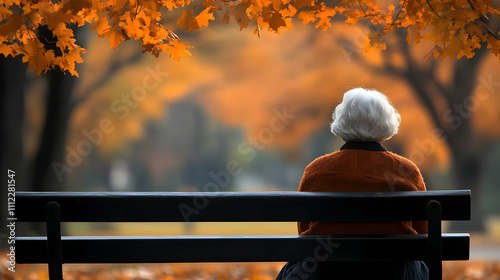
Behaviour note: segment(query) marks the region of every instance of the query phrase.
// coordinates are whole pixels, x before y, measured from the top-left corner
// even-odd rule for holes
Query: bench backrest
[[[465,260],[469,258],[469,234],[441,234],[441,220],[470,220],[470,190],[455,191],[343,193],[281,192],[235,193],[44,193],[16,192],[16,217],[19,222],[47,222],[48,237],[20,237],[16,239],[18,263],[49,263],[50,280],[62,278],[62,263],[152,263],[175,262],[226,262],[297,261],[308,259],[319,261],[370,261],[425,260],[431,265],[431,278],[441,279],[441,260]],[[145,237],[60,237],[60,222],[212,222],[259,221],[263,222],[282,221],[378,222],[403,221],[429,220],[429,235],[328,236],[175,236]]]
[[[277,221],[319,221],[342,222],[382,222],[415,220],[427,220],[426,204],[433,200],[440,203],[442,210],[442,220],[470,220],[470,190],[459,190],[457,191],[395,192],[346,192],[342,193],[302,192],[220,192],[216,193],[148,192],[67,193],[21,192],[16,193],[17,220],[21,222],[45,222],[46,218],[43,210],[48,202],[55,201],[61,206],[61,222],[214,222],[218,221],[229,222],[239,221],[243,222],[258,221],[266,222]]]

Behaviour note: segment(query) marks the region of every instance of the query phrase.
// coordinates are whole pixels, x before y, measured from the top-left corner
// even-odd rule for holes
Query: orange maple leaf
[[[2,21],[7,18],[12,14],[12,12],[9,8],[4,6],[5,5],[0,5],[0,21]]]
[[[129,39],[129,38],[121,28],[120,28],[116,30],[114,29],[110,30],[107,32],[103,34],[103,36],[107,36],[109,38],[111,47],[114,48],[118,47],[121,43],[121,41],[124,41]]]
[[[283,9],[279,11],[284,17],[292,17],[297,13],[297,9],[293,6],[292,5],[288,5],[286,9]]]
[[[71,49],[68,53],[63,54],[63,55],[60,60],[59,65],[59,66],[63,71],[67,70],[68,71],[73,75],[78,77],[79,76],[75,69],[75,64],[78,63],[82,63],[83,59],[81,58],[80,54],[84,54],[86,52],[85,49],[75,45],[75,47]]]
[[[298,18],[301,19],[302,19],[302,23],[305,25],[309,23],[309,22],[313,22],[316,21],[316,12],[313,10],[304,10],[306,11],[302,11],[298,14]]]
[[[379,50],[385,50],[386,48],[386,44],[382,41],[381,34],[373,30],[371,30],[368,35],[367,42],[367,43],[365,46],[364,50],[367,51],[371,48],[375,48]]]
[[[4,24],[0,25],[0,36],[11,36],[15,34],[23,25],[24,21],[22,16],[19,14],[13,14],[8,17],[9,19]]]
[[[246,3],[240,3],[235,7],[231,9],[231,12],[239,25],[241,31],[243,28],[247,28],[250,22],[250,19],[247,14],[246,11],[250,4]]]
[[[293,5],[294,5],[296,9],[299,9],[303,7],[312,7],[314,4],[314,0],[296,0]]]
[[[281,14],[277,12],[276,12],[271,15],[271,20],[270,18],[269,25],[270,29],[271,29],[278,33],[280,27],[286,26],[286,22],[283,18]]]
[[[76,14],[80,11],[84,9],[89,8],[93,5],[92,4],[89,0],[70,0],[66,2],[61,10],[64,14],[65,13],[68,11],[70,11]]]
[[[26,53],[23,58],[23,62],[28,62],[28,69],[34,68],[36,74],[40,76],[41,72],[49,68],[54,57],[53,54],[54,54],[53,50],[45,51],[43,44],[36,38],[25,41],[27,42],[24,45],[24,49]],[[47,56],[44,54],[48,52],[49,53]]]
[[[192,46],[189,46],[177,40],[176,40],[169,42],[172,44],[168,46],[168,50],[171,57],[177,61],[179,61],[180,60],[182,56],[184,56],[188,57],[192,55],[187,49],[188,48],[192,48]]]
[[[182,11],[182,15],[180,19],[178,20],[177,24],[178,26],[182,26],[184,31],[188,31],[197,30],[199,29],[199,25],[193,12],[193,9],[190,9]]]
[[[2,54],[6,57],[8,57],[8,55],[10,55],[14,56],[13,53],[13,51],[10,45],[0,44],[0,54]]]
[[[282,4],[283,4],[281,0],[272,0],[272,5],[274,10],[277,11],[281,10]]]
[[[108,18],[106,17],[100,17],[97,23],[91,27],[91,30],[97,30],[98,34],[101,35],[105,33],[109,31],[110,27],[108,24]],[[101,37],[103,36],[99,36]]]
[[[212,8],[211,9],[210,7],[205,9],[197,16],[196,17],[196,21],[198,22],[199,26],[207,26],[207,28],[209,24],[209,20],[213,20],[215,19],[213,15]]]

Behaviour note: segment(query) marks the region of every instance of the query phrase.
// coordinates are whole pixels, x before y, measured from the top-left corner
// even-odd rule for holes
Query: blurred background
[[[340,23],[323,32],[294,21],[294,29],[279,35],[263,32],[259,38],[233,24],[221,25],[216,21],[211,27],[188,33],[173,29],[183,42],[195,46],[190,57],[177,62],[163,54],[158,58],[141,53],[138,42],[126,42],[116,49],[110,49],[108,41],[85,29],[74,30],[78,40],[87,49],[83,64],[78,65],[79,79],[53,70],[38,77],[17,59],[0,57],[0,83],[2,112],[0,145],[2,170],[9,168],[16,172],[16,190],[21,191],[296,191],[304,169],[316,157],[338,150],[344,142],[330,133],[331,114],[345,92],[354,87],[375,88],[388,96],[403,118],[399,133],[384,144],[387,149],[409,158],[419,166],[429,190],[471,189],[473,198],[473,220],[467,223],[446,224],[447,230],[473,232],[472,258],[493,260],[500,257],[500,117],[500,60],[483,47],[472,59],[441,61],[428,56],[434,45],[423,42],[416,46],[405,42],[406,31],[397,32],[387,37],[387,50],[381,53],[365,50],[365,37],[369,30],[362,25],[350,26]],[[296,234],[296,225],[292,223],[258,226],[243,223],[238,225],[210,224],[159,224],[138,226],[133,224],[66,224],[66,234],[104,234],[145,235],[193,234]],[[17,236],[37,234],[37,227],[23,227]],[[173,15],[167,25],[176,26]],[[2,190],[2,208],[7,196]]]

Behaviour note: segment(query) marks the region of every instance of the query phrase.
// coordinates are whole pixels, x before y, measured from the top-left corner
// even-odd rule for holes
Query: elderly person
[[[397,133],[400,122],[400,116],[385,95],[377,91],[360,88],[355,88],[345,93],[342,103],[337,106],[333,114],[332,133],[343,139],[346,143],[336,152],[319,157],[306,167],[298,191],[328,192],[348,192],[413,191],[425,191],[426,189],[422,176],[417,166],[409,160],[386,150],[381,143]],[[428,270],[425,263],[418,261],[408,262],[346,263],[320,263],[317,270],[312,272],[300,263],[288,263],[282,270],[277,279],[409,279],[428,279]],[[358,234],[416,234],[427,233],[427,223],[423,221],[405,221],[401,222],[369,223],[298,222],[298,234],[315,235]]]

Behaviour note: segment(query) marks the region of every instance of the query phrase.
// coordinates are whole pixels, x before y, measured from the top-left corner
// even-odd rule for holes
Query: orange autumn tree
[[[223,23],[229,23],[233,18],[242,30],[250,26],[259,37],[262,29],[278,33],[293,27],[292,18],[299,18],[303,24],[314,23],[315,27],[324,30],[330,27],[333,16],[338,16],[351,25],[362,19],[370,22],[373,29],[368,35],[367,43],[371,48],[386,49],[381,37],[399,27],[408,27],[407,41],[418,43],[422,40],[434,41],[436,45],[431,51],[435,58],[470,57],[484,44],[496,55],[500,57],[500,46],[499,33],[490,27],[489,21],[499,19],[500,11],[499,4],[492,0],[446,0],[440,1],[418,0],[385,1],[363,0],[345,0],[329,1],[305,0],[207,0],[203,1],[179,0],[21,0],[4,0],[0,5],[0,52],[5,56],[22,56],[22,61],[39,74],[57,66],[62,70],[77,76],[74,64],[83,62],[81,54],[85,53],[85,49],[76,44],[72,28],[89,24],[99,37],[108,37],[111,47],[118,47],[122,41],[132,39],[140,41],[142,50],[157,56],[161,53],[166,52],[177,61],[183,56],[190,56],[188,48],[170,28],[163,23],[161,19],[171,14],[179,17],[177,23],[186,31],[196,30],[203,26],[208,26],[218,13]],[[45,38],[39,30],[45,26],[54,36],[56,47],[48,48],[51,38]]]

